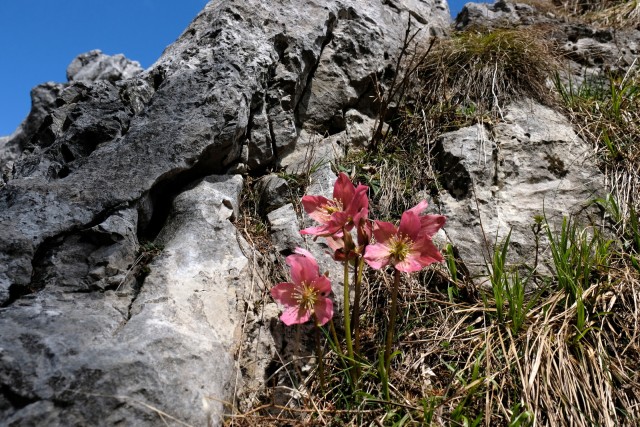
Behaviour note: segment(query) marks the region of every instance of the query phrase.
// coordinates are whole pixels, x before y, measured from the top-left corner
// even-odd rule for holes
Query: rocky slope
[[[193,425],[218,425],[240,391],[259,388],[286,340],[276,325],[277,307],[269,303],[260,313],[254,305],[255,295],[264,292],[253,249],[234,226],[245,175],[262,176],[270,169],[285,168],[291,175],[311,172],[309,194],[330,194],[335,176],[328,161],[369,138],[375,125],[374,81],[391,77],[409,17],[422,40],[449,32],[448,6],[444,0],[399,0],[374,2],[358,0],[296,1],[233,0],[210,3],[152,67],[142,71],[135,62],[94,51],[74,59],[67,72],[69,83],[40,85],[32,91],[33,107],[29,116],[13,136],[0,140],[0,331],[0,420],[6,425],[154,425],[180,421]],[[442,211],[449,217],[447,233],[465,258],[481,272],[481,223],[491,239],[512,228],[522,256],[532,249],[525,236],[532,217],[544,207],[550,217],[571,213],[602,189],[602,177],[590,159],[588,148],[561,114],[530,100],[505,107],[503,121],[495,126],[465,128],[439,137],[436,158],[443,177]],[[282,255],[305,243],[298,233],[302,221],[286,196],[287,184],[273,175],[265,177],[262,206],[269,219],[274,246]],[[331,261],[319,244],[307,242],[327,269]],[[471,14],[469,7],[459,26],[489,14]],[[516,7],[507,17],[517,16],[524,9]]]
[[[354,109],[370,114],[373,77],[382,75],[400,50],[405,25],[410,16],[424,35],[443,33],[448,23],[447,5],[439,0],[386,2],[339,1],[305,2],[304,7],[295,1],[262,2],[246,0],[209,3],[179,38],[150,69],[143,71],[121,57],[106,57],[95,51],[80,57],[69,66],[67,84],[46,84],[33,90],[33,111],[13,137],[2,141],[3,186],[0,193],[0,329],[4,331],[0,340],[0,417],[6,425],[104,425],[117,424],[154,425],[174,418],[193,425],[218,424],[224,411],[222,402],[232,401],[239,373],[235,359],[245,294],[255,286],[250,254],[230,221],[237,211],[243,172],[259,173],[282,160],[304,137],[345,132],[345,112]],[[148,254],[158,250],[140,242],[153,240],[164,249],[148,266]]]

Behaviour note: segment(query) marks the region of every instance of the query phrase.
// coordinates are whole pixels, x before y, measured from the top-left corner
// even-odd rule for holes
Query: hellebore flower
[[[380,269],[389,264],[393,265],[397,270],[405,272],[413,272],[418,271],[434,262],[440,262],[444,259],[439,251],[432,242],[431,236],[445,223],[421,216],[411,209],[403,213],[398,227],[388,222],[375,221],[373,233],[376,240],[375,244],[367,246],[364,257],[365,261],[374,269]],[[424,210],[419,204],[416,208]]]
[[[348,231],[366,219],[368,215],[368,187],[363,185],[354,186],[346,174],[340,173],[334,185],[333,198],[334,199],[330,200],[322,196],[303,196],[302,201],[303,207],[309,216],[321,225],[300,230],[302,235],[306,234],[320,236],[329,236],[344,229]]]
[[[324,325],[333,317],[333,302],[328,296],[331,291],[331,284],[328,278],[320,274],[318,264],[311,253],[301,248],[297,248],[294,255],[287,256],[286,261],[290,267],[292,283],[284,282],[278,284],[271,289],[271,294],[275,300],[287,307],[280,318],[286,325],[301,324],[306,322],[314,315],[317,325]]]

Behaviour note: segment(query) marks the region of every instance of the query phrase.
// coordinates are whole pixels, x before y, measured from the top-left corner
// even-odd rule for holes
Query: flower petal
[[[295,255],[291,255],[286,258],[286,262],[290,267],[290,273],[293,284],[298,285],[302,284],[303,278],[303,273],[302,271],[304,267],[299,261],[300,256]]]
[[[297,306],[293,306],[295,307],[290,307],[285,310],[280,317],[281,321],[288,326],[295,324],[301,324],[307,322],[311,316],[310,312],[307,310],[302,310]]]
[[[405,259],[395,265],[395,268],[401,271],[409,273],[418,271],[427,266],[435,262],[440,262],[444,260],[443,256],[431,240],[431,239],[425,236],[421,236],[417,241],[413,243],[410,250]]]
[[[407,255],[404,260],[397,263],[394,266],[397,270],[408,273],[419,271],[423,268],[422,264],[418,261],[417,256],[413,255]]]
[[[419,216],[425,211],[428,206],[428,204],[426,200],[421,200],[417,205],[407,211],[410,211],[415,213],[415,214]]]
[[[411,240],[415,241],[418,237],[421,228],[421,224],[420,219],[413,211],[408,210],[403,213],[399,225],[398,234],[405,236],[408,236]]]
[[[322,275],[314,279],[311,284],[319,293],[321,297],[327,297],[331,293],[332,289],[330,280],[326,276]]]
[[[345,208],[351,201],[355,192],[355,187],[349,178],[346,174],[341,172],[338,177],[334,185],[333,197],[335,201],[339,201],[342,205],[343,211]]]
[[[298,247],[297,246],[294,250],[294,253],[301,255],[302,255],[313,260],[315,260],[315,259],[312,253],[305,249]]]
[[[314,307],[314,310],[317,324],[321,326],[327,323],[333,316],[333,301],[328,298],[319,298]]]
[[[352,226],[354,225],[348,226],[348,224],[350,221],[350,217],[348,213],[340,211],[332,214],[331,219],[325,226],[325,236],[333,234],[342,231],[343,227],[347,229],[347,231],[354,227]]]
[[[353,217],[359,212],[363,209],[368,209],[369,203],[368,197],[368,193],[369,187],[360,184],[356,189],[352,199],[348,205],[343,210],[347,212]]]
[[[446,217],[441,215],[425,215],[420,217],[420,231],[419,235],[425,235],[431,238],[445,225],[446,221]]]
[[[300,231],[301,236],[302,235],[308,235],[323,236],[328,235],[333,233],[327,233],[327,225],[326,223],[324,224],[319,226],[306,228]]]
[[[413,244],[412,250],[416,253],[420,263],[424,266],[426,266],[435,262],[441,262],[445,260],[441,253],[438,249],[429,238],[422,238]]]
[[[314,258],[296,254],[286,257],[286,262],[291,268],[291,274],[292,282],[297,285],[301,284],[302,282],[311,283],[319,274],[319,268]]]
[[[326,223],[330,218],[330,214],[328,213],[326,208],[333,202],[322,196],[303,196],[301,201],[305,211],[310,217],[321,224]]]
[[[283,282],[279,283],[272,288],[270,292],[273,298],[278,302],[283,305],[288,306],[296,306],[297,302],[294,297],[295,286],[293,283]]]
[[[338,237],[337,234],[330,236],[325,237],[325,242],[329,248],[333,250],[333,251],[337,251],[343,249],[344,247],[344,241],[342,237]]]
[[[377,243],[381,243],[389,241],[391,237],[396,235],[398,230],[392,223],[382,221],[374,220],[373,234],[375,238]]]
[[[361,224],[367,221],[368,215],[369,213],[368,208],[361,208],[353,217],[353,221],[351,222],[355,225]]]
[[[383,243],[377,243],[372,245],[368,245],[366,248],[364,258],[368,265],[375,269],[380,269],[389,263],[390,259],[390,248]]]

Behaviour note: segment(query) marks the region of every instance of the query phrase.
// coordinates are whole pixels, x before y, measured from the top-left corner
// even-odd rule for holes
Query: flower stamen
[[[398,235],[396,236],[392,236],[389,242],[390,250],[390,255],[395,261],[400,262],[404,261],[410,252],[412,247],[412,241],[408,236]]]
[[[313,311],[318,298],[318,289],[311,285],[303,281],[297,288],[295,292],[294,297],[300,309],[307,311]]]

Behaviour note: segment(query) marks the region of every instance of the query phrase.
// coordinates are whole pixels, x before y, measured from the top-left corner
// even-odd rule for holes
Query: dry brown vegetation
[[[535,7],[539,11],[543,13],[550,12],[557,16],[561,16],[568,20],[587,23],[605,28],[628,29],[640,26],[640,3],[636,0],[519,0],[518,3],[525,3]]]
[[[419,68],[422,96],[432,103],[450,103],[487,112],[498,109],[509,101],[523,97],[532,98],[544,103],[550,103],[551,93],[546,84],[547,79],[558,66],[557,54],[540,29],[522,28],[520,29],[473,29],[455,34],[450,38],[439,41],[432,54],[428,55]]]
[[[393,374],[389,381],[392,390],[391,401],[381,398],[381,380],[376,366],[363,364],[364,374],[357,393],[352,392],[338,356],[332,352],[325,353],[325,369],[332,374],[325,389],[321,390],[316,370],[304,375],[297,387],[301,397],[279,406],[268,404],[231,420],[231,425],[330,425],[343,426],[382,425],[467,425],[532,425],[535,418],[537,425],[565,426],[618,425],[635,425],[640,419],[640,379],[636,366],[640,363],[638,303],[640,299],[640,281],[637,273],[620,258],[585,291],[584,300],[588,308],[587,329],[583,334],[576,331],[576,305],[567,303],[567,295],[553,286],[541,293],[526,314],[526,321],[519,331],[513,332],[509,322],[498,322],[491,302],[485,302],[462,281],[453,282],[449,270],[437,269],[404,282],[400,292],[402,320],[398,330],[399,355],[394,361]],[[370,360],[375,360],[385,320],[378,309],[387,302],[389,282],[385,273],[369,276],[363,312],[363,353]],[[291,377],[301,374],[291,366],[297,362],[292,360],[283,367]],[[447,295],[453,289],[451,300]]]

